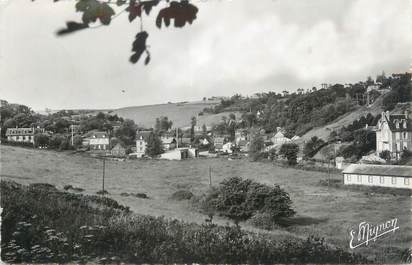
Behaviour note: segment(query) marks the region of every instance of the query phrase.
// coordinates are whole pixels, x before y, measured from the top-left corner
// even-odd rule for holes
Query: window
[[[373,176],[368,176],[368,181],[369,183],[373,183]]]
[[[22,136],[23,141],[27,140],[26,139],[26,137],[24,136]]]
[[[392,177],[391,182],[392,184],[396,184],[396,177]]]
[[[362,176],[361,175],[357,175],[357,182],[361,183]]]
[[[409,185],[409,178],[405,177],[404,179],[404,183],[405,185]]]
[[[398,130],[399,128],[399,122],[397,120],[395,121],[396,127]]]
[[[407,139],[407,132],[403,132],[403,139]]]
[[[400,140],[400,134],[398,131],[396,134],[395,132],[396,140]]]
[[[347,181],[351,181],[351,175],[349,174],[347,174]]]
[[[384,184],[384,177],[382,176],[380,176],[380,183],[383,184]]]

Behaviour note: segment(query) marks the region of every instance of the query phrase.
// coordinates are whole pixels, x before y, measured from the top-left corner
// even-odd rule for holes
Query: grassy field
[[[212,107],[216,105],[218,101],[207,101],[205,102],[199,102],[177,103],[163,104],[143,106],[129,107],[113,110],[113,113],[125,118],[134,120],[136,124],[149,128],[154,126],[155,119],[161,116],[166,116],[173,121],[173,127],[181,127],[190,126],[191,117],[196,116],[206,107]],[[217,114],[205,114],[201,116],[198,116],[198,125],[201,126],[204,124],[210,126],[221,121],[222,116],[227,116],[231,113],[221,113]]]
[[[245,229],[258,232],[275,234],[281,238],[296,237],[305,238],[311,234],[323,237],[329,242],[349,249],[349,231],[356,228],[360,222],[378,223],[397,217],[400,229],[390,236],[373,242],[367,247],[361,247],[355,250],[384,262],[396,261],[399,249],[409,248],[412,244],[411,197],[396,196],[389,194],[375,194],[331,188],[319,185],[319,181],[328,178],[328,174],[318,172],[276,167],[269,163],[252,163],[245,160],[205,159],[183,161],[162,161],[154,160],[118,162],[114,161],[106,161],[106,176],[105,187],[110,193],[110,197],[128,206],[137,213],[174,218],[191,222],[202,223],[206,217],[193,208],[188,201],[175,201],[170,199],[171,195],[178,190],[185,189],[192,191],[196,195],[205,192],[209,186],[208,170],[211,166],[213,184],[217,184],[226,177],[237,176],[248,178],[270,185],[277,184],[290,193],[294,208],[297,213],[295,225],[270,232],[256,229],[246,223],[242,224]],[[83,155],[5,146],[1,146],[1,178],[12,180],[24,184],[43,182],[52,184],[62,189],[64,185],[71,185],[85,189],[84,193],[94,194],[101,189],[102,161]],[[150,199],[120,196],[122,192],[133,193],[146,193]],[[217,223],[224,224],[231,221],[221,218],[215,218]],[[338,173],[330,178],[342,178]],[[389,247],[393,247],[390,253],[386,253]]]

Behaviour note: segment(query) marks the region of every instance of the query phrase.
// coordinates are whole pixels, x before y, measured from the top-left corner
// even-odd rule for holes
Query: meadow
[[[289,238],[306,238],[310,235],[325,237],[327,241],[349,251],[349,231],[356,228],[360,222],[365,221],[374,224],[398,217],[399,230],[385,238],[381,238],[365,247],[358,248],[353,251],[386,263],[399,261],[400,252],[412,245],[411,197],[334,188],[320,185],[321,180],[343,178],[340,174],[331,174],[278,167],[268,162],[250,162],[246,160],[229,160],[222,158],[218,159],[200,159],[181,161],[147,160],[106,161],[105,188],[110,193],[109,197],[128,207],[136,213],[154,216],[163,216],[188,222],[203,223],[207,217],[199,212],[189,201],[178,201],[171,199],[173,193],[180,190],[188,190],[198,196],[209,189],[209,168],[212,168],[212,185],[217,184],[225,178],[235,176],[251,179],[270,186],[276,184],[289,193],[293,203],[293,208],[297,213],[291,226],[269,231],[258,229],[247,223],[241,223],[242,228],[250,231],[275,235],[278,239]],[[30,149],[7,146],[1,146],[1,179],[12,180],[22,184],[39,183],[50,183],[61,189],[66,185],[83,188],[85,194],[93,194],[102,189],[102,161],[83,154]],[[132,196],[124,197],[120,193],[146,193],[150,199],[137,198]],[[215,217],[213,221],[218,224],[231,223],[229,219]]]

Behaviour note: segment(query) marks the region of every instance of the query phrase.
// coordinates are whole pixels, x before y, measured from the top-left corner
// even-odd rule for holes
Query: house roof
[[[33,135],[34,133],[34,132],[33,128],[7,128],[6,133],[6,135]]]
[[[93,130],[91,131],[90,131],[83,135],[83,138],[108,138],[108,134],[106,132]]]
[[[409,117],[405,114],[393,114],[385,115],[384,113],[383,117],[387,122],[389,127],[392,132],[399,132],[408,131],[412,131],[412,120],[407,118]],[[397,129],[396,124],[398,122],[399,122],[399,126]],[[406,127],[405,129],[404,122],[406,122]]]
[[[138,131],[136,134],[136,140],[143,140],[147,141],[148,138],[152,132],[153,131]]]
[[[109,142],[109,138],[90,138],[89,144],[92,145],[109,145],[110,141]]]
[[[175,140],[173,137],[161,137],[161,140],[163,144],[171,144],[176,141]]]
[[[121,143],[117,143],[112,149],[113,150],[121,150],[126,148],[121,144]]]
[[[351,164],[343,170],[344,175],[345,174],[355,174],[368,175],[389,176],[412,177],[412,167],[410,166],[387,165],[382,165],[360,164]]]
[[[277,132],[274,136],[276,138],[284,138],[285,137],[283,133],[281,131]]]

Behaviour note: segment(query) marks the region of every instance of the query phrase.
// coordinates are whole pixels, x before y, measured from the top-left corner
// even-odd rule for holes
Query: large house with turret
[[[387,150],[391,153],[392,158],[399,158],[404,150],[412,151],[412,122],[407,112],[400,114],[391,114],[387,111],[382,113],[382,117],[378,122],[376,128],[376,151],[378,155]]]

